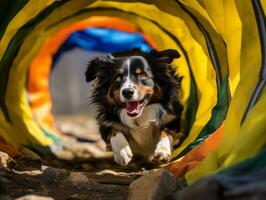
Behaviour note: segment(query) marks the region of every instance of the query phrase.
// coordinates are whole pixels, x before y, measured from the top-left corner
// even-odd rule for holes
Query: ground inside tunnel
[[[74,199],[78,200],[87,199],[113,199],[118,200],[127,199],[129,186],[132,181],[144,174],[150,172],[150,169],[146,169],[140,166],[140,162],[136,164],[132,163],[126,167],[122,167],[116,164],[113,160],[111,153],[106,152],[102,141],[98,134],[92,134],[96,133],[92,130],[90,134],[83,134],[88,132],[89,127],[93,130],[94,126],[94,121],[83,115],[75,115],[71,117],[67,116],[60,116],[57,120],[58,127],[67,134],[68,140],[72,145],[62,149],[56,158],[53,154],[43,154],[39,151],[39,155],[30,150],[25,148],[20,150],[25,154],[22,156],[15,156],[14,160],[7,156],[7,154],[0,152],[1,157],[0,172],[0,195],[2,200],[17,199],[23,200],[54,199]],[[82,139],[73,141],[73,136]]]

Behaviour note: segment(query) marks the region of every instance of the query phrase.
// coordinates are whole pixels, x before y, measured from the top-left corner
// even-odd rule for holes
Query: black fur
[[[175,68],[171,64],[174,59],[180,57],[180,54],[174,50],[167,50],[159,52],[154,50],[148,53],[144,53],[137,49],[127,52],[115,53],[109,56],[96,58],[89,63],[86,73],[86,81],[89,82],[96,78],[96,86],[93,92],[93,101],[98,107],[98,114],[97,118],[100,124],[100,130],[103,139],[107,142],[112,129],[112,127],[122,132],[127,137],[129,137],[128,128],[121,123],[118,113],[119,107],[110,103],[107,98],[109,88],[111,83],[112,71],[119,63],[123,57],[136,56],[136,55],[144,57],[147,61],[151,69],[154,76],[154,82],[158,84],[163,93],[162,98],[150,103],[161,103],[169,113],[174,114],[177,118],[169,124],[162,124],[160,129],[165,129],[165,128],[179,132],[181,128],[180,122],[181,120],[181,115],[183,108],[179,100],[180,98],[179,94],[182,77],[174,76]]]

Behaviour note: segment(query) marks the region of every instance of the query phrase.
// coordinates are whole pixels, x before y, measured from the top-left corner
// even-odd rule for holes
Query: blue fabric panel
[[[140,33],[134,33],[122,32],[114,29],[96,28],[90,28],[84,30],[72,33],[68,38],[63,44],[53,58],[53,67],[59,59],[62,54],[66,51],[68,51],[76,47],[81,48],[88,51],[96,51],[108,53],[126,51],[134,48],[138,48],[145,52],[150,51],[151,48],[144,39]]]

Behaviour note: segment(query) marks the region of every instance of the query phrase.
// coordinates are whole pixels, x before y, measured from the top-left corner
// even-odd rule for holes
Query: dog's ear
[[[86,77],[86,81],[89,82],[100,76],[105,73],[106,73],[106,70],[109,70],[113,64],[113,58],[112,56],[109,56],[105,57],[98,57],[90,61],[87,68],[85,75]]]
[[[176,50],[172,49],[168,49],[163,51],[158,51],[154,50],[150,52],[150,56],[158,62],[167,63],[167,64],[171,64],[175,58],[179,58],[180,56],[179,52]]]

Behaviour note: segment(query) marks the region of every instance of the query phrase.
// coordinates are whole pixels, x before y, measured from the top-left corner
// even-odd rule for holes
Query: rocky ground
[[[55,144],[51,152],[41,148],[31,147],[20,149],[24,154],[17,156],[13,159],[3,152],[0,152],[0,200],[11,200],[15,199],[20,200],[46,200],[54,199],[59,200],[63,199],[80,200],[98,200],[111,199],[118,200],[127,199],[129,184],[137,178],[148,172],[151,168],[144,165],[139,162],[130,164],[128,167],[120,167],[114,163],[111,152],[105,152],[105,146],[97,131],[94,119],[88,120],[87,116],[75,116],[71,118],[63,117],[57,117],[58,128],[66,134],[64,142],[61,141]]]

